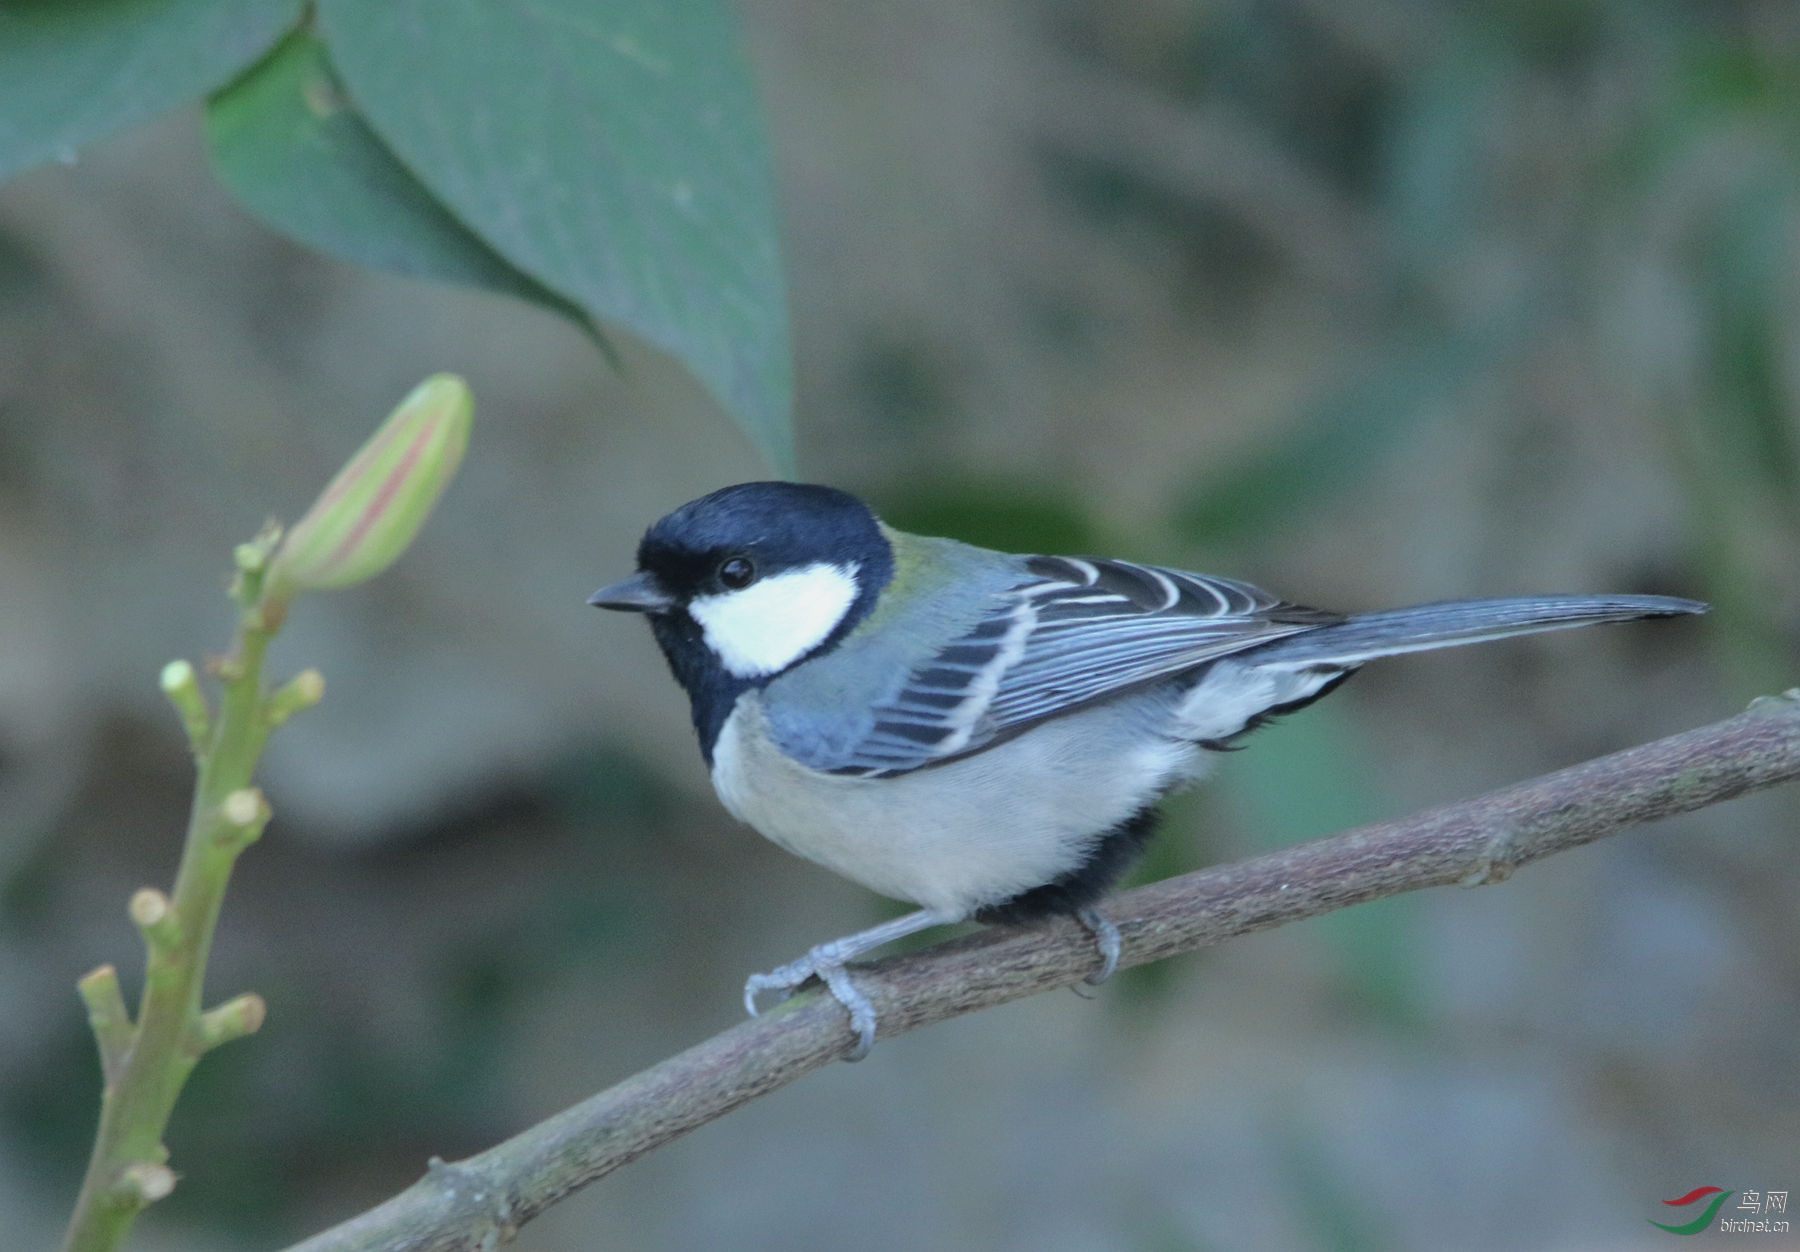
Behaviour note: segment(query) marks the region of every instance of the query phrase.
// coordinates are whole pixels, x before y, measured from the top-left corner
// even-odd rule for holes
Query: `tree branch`
[[[1744,714],[1465,801],[1152,884],[1113,898],[1106,907],[1123,938],[1122,965],[1142,964],[1363,901],[1429,886],[1500,883],[1520,865],[1587,843],[1634,824],[1692,810],[1800,776],[1800,689],[1758,701]],[[288,1252],[398,1252],[417,1249],[489,1249],[558,1199],[662,1144],[839,1057],[855,1043],[841,1007],[811,991],[655,1066],[455,1166],[434,1161],[427,1177],[388,1202],[292,1248]],[[1027,930],[987,930],[919,953],[858,968],[858,983],[877,1008],[882,1037],[1080,980],[1095,964],[1091,938],[1077,923],[1061,921]]]

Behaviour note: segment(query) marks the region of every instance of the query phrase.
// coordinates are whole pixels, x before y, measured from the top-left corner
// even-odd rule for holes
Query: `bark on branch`
[[[1500,883],[1519,866],[1645,821],[1686,812],[1800,776],[1800,689],[1756,702],[1745,714],[1464,801],[1152,884],[1110,899],[1106,910],[1122,931],[1122,965],[1141,964],[1356,903],[1433,885]],[[836,1059],[855,1042],[842,1008],[815,990],[668,1059],[488,1150],[451,1166],[434,1161],[428,1176],[388,1202],[291,1248],[289,1252],[396,1252],[419,1249],[490,1249],[558,1199],[662,1144]],[[859,967],[858,982],[877,1008],[882,1037],[1078,981],[1094,966],[1093,942],[1078,924],[1062,922],[1027,930],[981,932],[919,953]]]

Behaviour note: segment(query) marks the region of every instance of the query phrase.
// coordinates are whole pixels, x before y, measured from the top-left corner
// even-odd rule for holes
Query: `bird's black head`
[[[893,552],[873,513],[857,498],[826,486],[756,481],[725,488],[680,507],[651,526],[638,547],[638,573],[598,591],[589,602],[601,607],[645,613],[673,672],[692,699],[695,724],[709,762],[714,741],[737,696],[807,658],[826,652],[869,613],[893,572]]]

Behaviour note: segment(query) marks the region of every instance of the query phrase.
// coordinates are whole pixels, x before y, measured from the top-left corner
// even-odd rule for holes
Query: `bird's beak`
[[[588,603],[596,607],[615,610],[648,613],[664,612],[674,607],[677,602],[650,573],[641,571],[601,588],[590,597]]]

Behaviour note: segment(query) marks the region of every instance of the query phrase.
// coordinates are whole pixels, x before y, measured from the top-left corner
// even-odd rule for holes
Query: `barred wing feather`
[[[876,725],[835,773],[865,776],[888,776],[966,755],[1052,715],[1195,668],[1219,657],[1342,620],[1342,616],[1294,605],[1242,582],[1115,560],[1033,557],[1026,562],[1031,578],[1010,589],[975,627],[940,651],[929,664],[914,671],[896,698],[876,709]]]

